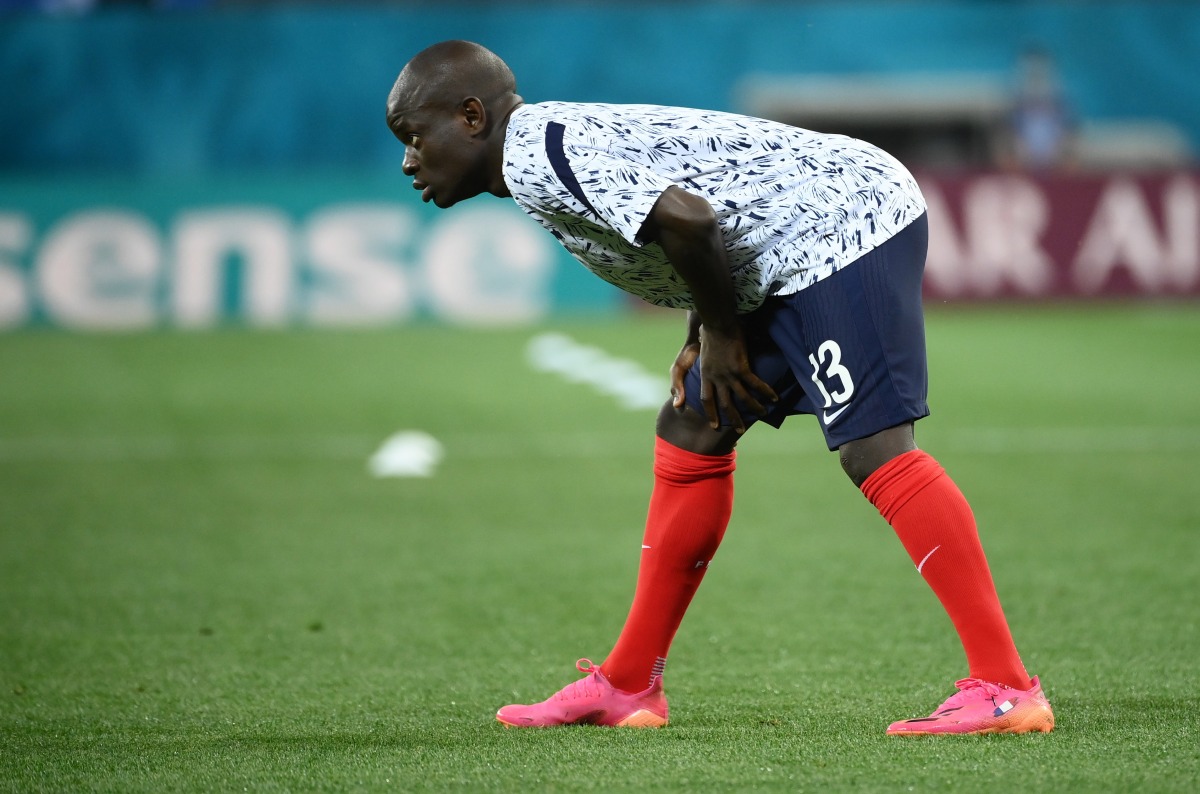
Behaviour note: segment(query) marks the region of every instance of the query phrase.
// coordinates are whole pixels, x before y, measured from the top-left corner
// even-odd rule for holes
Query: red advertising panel
[[[1200,296],[1200,172],[1181,171],[1150,174],[1094,174],[1037,176],[1017,173],[923,174],[917,175],[928,200],[931,238],[925,285],[927,298],[936,300],[1113,298]]]

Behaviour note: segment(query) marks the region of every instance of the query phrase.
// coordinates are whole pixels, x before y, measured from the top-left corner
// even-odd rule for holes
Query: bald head
[[[387,111],[389,119],[406,111],[424,107],[455,106],[468,97],[476,97],[486,106],[515,95],[516,86],[514,74],[499,56],[479,44],[458,40],[451,40],[432,45],[414,56],[401,71],[389,95]]]
[[[503,174],[503,151],[509,117],[523,102],[515,92],[515,77],[502,59],[481,45],[456,40],[438,43],[418,53],[404,67],[388,95],[386,119],[388,127],[405,148],[402,171],[413,178],[413,187],[421,191],[423,200],[444,208],[485,191],[498,196],[510,196]]]

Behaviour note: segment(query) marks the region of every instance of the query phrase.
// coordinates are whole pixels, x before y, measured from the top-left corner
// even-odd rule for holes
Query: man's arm
[[[719,427],[718,406],[738,431],[744,431],[745,425],[734,401],[735,397],[756,413],[764,413],[764,408],[755,394],[773,401],[777,398],[772,389],[751,371],[737,318],[735,292],[724,243],[715,214],[705,199],[673,186],[662,193],[642,228],[639,237],[646,242],[657,242],[676,271],[688,286],[700,322],[701,400],[711,427]],[[689,317],[689,338],[684,350],[693,344],[694,318]],[[682,380],[677,384],[676,405],[682,405]]]

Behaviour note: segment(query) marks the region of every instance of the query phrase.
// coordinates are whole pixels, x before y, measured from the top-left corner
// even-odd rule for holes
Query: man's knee
[[[677,447],[701,455],[723,455],[733,450],[740,436],[732,427],[722,427],[716,430],[712,429],[705,417],[686,405],[682,410],[676,409],[669,400],[664,404],[658,416],[656,430],[658,437]]]
[[[880,432],[868,437],[849,442],[839,447],[839,457],[843,469],[858,488],[879,468],[899,455],[917,448],[913,432],[913,424],[909,422]]]

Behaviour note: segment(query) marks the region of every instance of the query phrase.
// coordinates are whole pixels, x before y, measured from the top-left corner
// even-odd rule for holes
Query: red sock
[[[918,449],[894,458],[872,474],[862,485],[862,490],[895,531],[912,560],[951,618],[966,652],[969,676],[1025,690],[1031,682],[1015,647],[996,592],[971,509],[962,493],[933,457]]]
[[[634,693],[646,689],[654,675],[663,671],[669,646],[725,532],[732,511],[735,452],[718,456],[696,455],[656,437],[653,492],[651,496],[634,599],[627,620],[613,650],[602,666],[602,672],[616,688]]]

